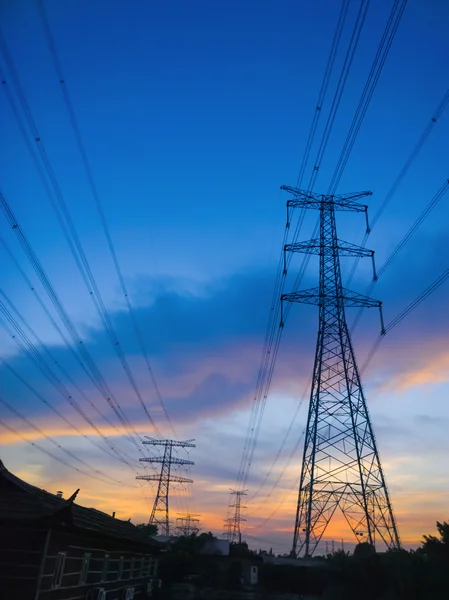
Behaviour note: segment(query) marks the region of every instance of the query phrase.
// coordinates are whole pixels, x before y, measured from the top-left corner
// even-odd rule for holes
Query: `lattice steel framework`
[[[242,496],[246,495],[247,490],[243,490],[239,491],[231,490],[231,495],[235,495],[235,503],[229,506],[234,509],[234,516],[225,521],[225,534],[227,539],[232,543],[236,542],[241,543],[242,540],[241,525],[246,519],[242,517],[242,509],[246,509],[246,506],[242,506],[241,501]]]
[[[170,536],[169,506],[169,491],[171,482],[192,484],[194,480],[173,474],[171,469],[172,465],[194,465],[193,461],[177,458],[172,456],[173,447],[190,448],[195,448],[194,440],[178,441],[168,439],[164,440],[159,440],[148,438],[141,443],[148,445],[157,446],[164,446],[163,457],[151,457],[138,459],[142,462],[157,463],[161,464],[160,474],[136,476],[136,479],[151,481],[158,481],[157,491],[150,518],[149,523],[157,526],[159,535]]]
[[[199,523],[199,515],[189,513],[176,519],[176,531],[178,535],[187,537],[194,534],[198,534],[200,530]]]
[[[345,307],[379,307],[383,332],[382,306],[380,302],[346,289],[342,286],[339,256],[372,257],[375,279],[374,252],[337,239],[335,210],[365,212],[368,232],[367,206],[356,201],[372,193],[366,192],[336,196],[319,195],[286,186],[281,187],[294,197],[287,201],[287,223],[292,208],[312,208],[320,211],[320,238],[315,240],[287,245],[284,252],[299,252],[319,255],[320,267],[319,287],[283,295],[281,301],[319,305],[319,325],[297,507],[292,554],[312,555],[338,506],[358,541],[367,541],[374,545],[379,538],[390,548],[400,548],[399,537],[370,419],[345,316]]]

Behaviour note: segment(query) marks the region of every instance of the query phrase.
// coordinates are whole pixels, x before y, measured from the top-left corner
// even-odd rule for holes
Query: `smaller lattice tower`
[[[241,523],[247,520],[242,517],[241,511],[247,507],[241,505],[241,497],[246,495],[246,490],[239,491],[231,490],[231,495],[235,496],[235,503],[230,506],[230,508],[234,508],[234,516],[225,521],[225,537],[232,543],[241,543],[242,539],[241,528]]]
[[[230,542],[232,537],[233,523],[234,519],[233,518],[229,518],[224,521],[224,531],[223,536]]]
[[[200,529],[199,526],[199,517],[200,515],[188,513],[177,518],[176,521],[176,531],[177,535],[187,537],[191,535],[198,534]]]
[[[160,474],[136,476],[136,479],[158,482],[157,491],[149,522],[157,526],[159,535],[170,536],[169,506],[169,493],[170,483],[184,483],[191,484],[194,480],[181,476],[172,473],[172,465],[180,466],[193,465],[192,461],[171,456],[174,447],[187,448],[192,448],[197,447],[192,443],[196,440],[178,441],[168,439],[162,440],[148,438],[141,443],[146,445],[159,446],[164,446],[163,455],[159,457],[151,457],[138,459],[142,462],[161,463]]]

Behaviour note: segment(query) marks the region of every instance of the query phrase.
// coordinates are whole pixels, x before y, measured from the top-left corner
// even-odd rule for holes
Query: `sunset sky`
[[[189,511],[200,514],[202,528],[221,534],[245,441],[285,224],[286,194],[278,191],[282,184],[295,186],[340,8],[339,0],[291,1],[244,1],[45,0],[46,10],[92,172],[157,383],[179,439],[195,438],[192,497],[179,488],[173,501],[173,514]],[[386,337],[364,375],[364,387],[401,538],[405,546],[413,546],[441,520],[448,519],[449,338],[448,281]],[[23,437],[0,425],[0,457],[11,472],[50,492],[81,490],[77,501],[137,523],[148,520],[156,488],[136,481],[132,469],[98,449],[107,445],[33,363],[4,328],[0,326],[0,397],[39,428],[39,433],[0,402],[0,419]],[[1,45],[11,57],[40,137],[25,130],[34,152],[40,142],[47,154],[116,333],[152,415],[163,435],[172,438],[146,368],[112,261],[34,0],[7,0],[0,3]],[[377,211],[449,86],[449,4],[442,0],[409,0],[338,191],[373,190],[369,202],[371,216]],[[139,435],[156,437],[111,345],[72,256],[7,96],[11,94],[21,121],[27,126],[5,55],[0,53],[2,88],[0,95],[0,188],[94,360]],[[291,547],[307,400],[318,322],[317,307],[295,305],[286,324],[248,484],[246,533],[250,545],[285,552]],[[105,399],[95,389],[24,281],[4,245],[0,244],[0,306],[15,307],[27,324],[20,323],[35,346],[98,429],[136,462],[140,455]],[[380,267],[448,177],[449,112],[446,108],[368,240]],[[448,267],[449,196],[447,192],[375,286],[371,296],[383,301],[385,321],[389,322]],[[314,191],[327,190],[393,3],[388,0],[371,3]],[[59,326],[64,327],[8,222],[0,213],[0,234]],[[352,2],[311,157],[316,154],[360,0]],[[356,354],[362,365],[379,332],[378,312],[365,312],[353,338]],[[85,468],[42,437],[42,431],[74,455],[123,484],[101,483],[46,456],[33,442],[79,468]],[[339,238],[359,244],[364,234],[363,216],[338,214]],[[369,261],[360,264],[350,287],[363,294],[371,282]],[[337,515],[324,538],[353,543],[352,535]],[[317,261],[311,261],[302,285],[305,289],[318,284]],[[263,482],[295,414],[296,420],[267,482]],[[316,213],[305,219],[301,240],[311,238]],[[343,279],[348,277],[353,259],[342,259]],[[77,430],[53,413],[42,400],[54,406]],[[112,422],[113,427],[94,411],[87,398]],[[307,183],[314,163],[311,158],[304,179]],[[347,309],[349,324],[356,314]]]

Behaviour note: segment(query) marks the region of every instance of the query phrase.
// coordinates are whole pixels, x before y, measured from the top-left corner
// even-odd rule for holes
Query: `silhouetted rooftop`
[[[112,538],[120,538],[134,543],[150,545],[160,549],[161,545],[146,533],[135,527],[131,522],[117,519],[105,513],[93,508],[87,508],[74,503],[79,490],[75,491],[68,499],[61,498],[24,481],[8,471],[0,459],[0,521],[29,523],[41,520],[50,520],[79,529],[91,531]]]

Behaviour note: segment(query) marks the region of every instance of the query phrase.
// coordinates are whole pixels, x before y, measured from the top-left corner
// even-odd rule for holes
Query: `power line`
[[[361,0],[358,13],[344,61],[326,124],[322,138],[314,164],[313,171],[307,188],[310,192],[315,184],[321,164],[330,136],[346,83],[352,64],[366,17],[369,5],[369,0]]]
[[[274,540],[269,540],[265,538],[257,537],[248,533],[246,533],[247,537],[248,537],[256,541],[266,543],[273,547],[283,548],[286,545],[282,542],[278,542]]]
[[[54,291],[51,287],[49,280],[44,282],[42,278],[45,273],[41,265],[38,270],[38,263],[37,258],[27,242],[25,243],[26,249],[22,241],[23,234],[20,234],[19,240],[50,299],[60,315],[61,319],[73,340],[74,346],[80,353],[84,357],[86,357],[86,350],[82,345],[82,341],[78,334],[74,338],[74,330],[69,328],[66,324],[71,321],[62,304],[57,296],[53,297]],[[52,201],[52,193],[37,157],[31,145],[25,129],[21,120],[12,96],[7,86],[3,87],[17,121],[20,130],[48,196]],[[104,390],[102,386],[102,376],[98,377],[99,372],[91,357],[88,357],[85,365],[81,360],[80,363],[97,388],[117,415],[121,422],[123,418],[116,412],[120,407],[111,394]],[[13,214],[3,195],[0,195],[0,200],[6,202],[6,215],[14,231],[18,227],[12,222],[8,213]],[[20,266],[13,257],[13,261],[21,273],[28,285],[29,280]],[[60,328],[55,323],[50,315],[50,319],[66,343],[68,343]],[[42,301],[37,300],[47,315],[49,315],[48,311]],[[30,288],[37,298],[37,293],[31,283]],[[70,247],[71,241],[67,233],[66,237]],[[61,227],[65,230],[64,222],[60,220]],[[113,400],[118,406],[117,408],[113,404]],[[126,422],[122,422],[126,429]],[[75,259],[79,261],[77,255]]]
[[[386,326],[384,335],[378,336],[366,358],[360,370],[361,374],[365,372],[386,335],[394,328],[398,325],[449,278],[449,267],[435,280],[405,308]]]
[[[104,420],[120,434],[121,433],[115,425],[87,396],[63,367],[55,358],[47,346],[39,337],[30,326],[5,293],[0,288],[0,294],[3,298],[20,323],[31,333],[38,345],[46,354],[53,363],[57,365],[62,373],[75,389]],[[118,452],[116,448],[116,453],[127,458],[132,462],[135,460],[122,451]],[[110,447],[115,447],[109,440],[107,445]]]
[[[47,42],[57,76],[70,119],[82,160],[100,218],[114,266],[133,326],[143,356],[158,399],[171,430],[175,433],[173,426],[163,401],[162,396],[150,363],[148,353],[143,336],[139,327],[134,308],[131,302],[123,274],[118,259],[97,187],[85,147],[78,121],[62,69],[53,35],[45,8],[43,0],[36,0]]]
[[[65,466],[89,477],[91,477],[90,473],[85,472],[77,467],[73,465],[49,451],[39,444],[30,440],[24,435],[2,420],[0,420],[0,425],[13,434],[40,451],[48,456],[54,460],[57,461]],[[111,484],[112,482],[101,480],[105,482],[103,483]],[[99,479],[96,476],[95,479]]]
[[[313,190],[330,137],[349,73],[352,65],[369,6],[369,0],[366,2],[361,2],[343,64],[328,116],[315,161],[312,173],[310,177],[307,190],[310,192]],[[302,210],[299,214],[297,225],[292,239],[294,244],[298,240],[300,231],[303,223],[306,211]],[[299,286],[303,275],[309,263],[310,257],[305,256],[294,287]],[[292,257],[288,255],[284,270],[287,270]],[[313,234],[314,238],[317,233],[319,224],[317,219]],[[295,187],[299,188],[300,184]]]
[[[370,230],[366,232],[361,242],[361,246],[365,247],[368,237],[387,207],[390,203],[399,186],[407,174],[442,114],[449,103],[449,89],[447,89],[444,94],[440,102],[412,150],[387,193],[370,223]],[[349,286],[353,278],[359,262],[359,258],[356,258],[347,281],[346,285]]]
[[[402,239],[398,244],[382,266],[378,271],[377,278],[379,278],[388,268],[397,256],[402,250],[423,222],[443,197],[449,188],[449,178],[442,186],[428,204],[424,210],[415,221]]]
[[[10,55],[4,39],[0,31],[0,48],[12,78],[14,86],[32,134],[37,144],[38,151],[56,197],[57,204],[51,194],[49,198],[78,269],[88,292],[100,317],[114,351],[119,359],[131,385],[154,430],[160,435],[157,427],[149,412],[117,336],[108,312],[106,308],[75,228],[62,193],[53,170],[22,87],[13,61]],[[10,104],[15,104],[13,98],[10,93],[7,97]],[[20,117],[17,110],[13,110],[15,117]],[[6,78],[2,75],[4,85],[6,89]],[[21,133],[25,129],[21,127]]]
[[[94,430],[119,457],[123,460],[118,450],[113,446],[79,404],[64,384],[54,372],[17,322],[0,299],[0,312],[5,318],[0,317],[0,324],[5,330],[15,341],[22,350],[38,368],[63,397]],[[66,419],[64,420],[69,423]]]
[[[308,383],[303,392],[297,405],[292,419],[291,420],[280,446],[274,458],[270,467],[263,480],[256,491],[255,491],[251,497],[251,501],[256,497],[265,485],[269,478],[274,468],[277,463],[294,426],[296,422],[297,417],[305,399],[311,383],[311,377]],[[274,486],[280,481],[280,476],[278,480]],[[284,472],[287,467],[289,463],[288,462],[284,470]]]
[[[445,282],[449,277],[449,269],[446,269],[436,280],[413,301],[399,314],[389,323],[385,329],[385,332],[388,333],[395,327],[426,299],[429,296]]]
[[[44,433],[41,429],[28,419],[24,415],[5,400],[4,398],[0,397],[0,403],[4,406],[11,412],[18,417],[41,436],[58,449],[74,460],[79,462],[86,467],[94,471],[95,475],[84,470],[80,472],[89,477],[106,483],[112,483],[120,485],[125,485],[121,481],[109,476],[98,469],[94,468],[72,452],[64,447],[51,437]]]
[[[381,40],[358,106],[351,125],[342,151],[340,155],[328,193],[334,193],[345,168],[361,125],[369,105],[401,19],[407,0],[396,0],[394,4]],[[365,12],[361,16],[362,6],[361,5],[351,41],[354,45],[349,47],[341,73],[339,83],[336,90],[332,106],[315,163],[314,169],[309,182],[308,191],[312,191],[315,183],[327,143],[329,139],[336,113],[353,58],[366,14],[367,6]],[[292,242],[297,241],[300,227],[304,218],[305,211],[301,210],[298,226]],[[305,273],[310,257],[305,255],[301,270]],[[317,221],[312,238],[316,236],[318,229],[318,219]],[[298,279],[295,283],[295,288],[299,284]],[[288,257],[287,266],[292,257]],[[398,9],[399,1],[402,5]]]
[[[74,344],[91,373],[94,383],[115,413],[126,430],[127,428],[138,438],[137,432],[127,418],[118,402],[109,388],[82,340],[73,322],[69,316],[35,253],[24,234],[17,221],[4,195],[0,192],[0,207],[3,211],[18,240],[43,286],[66,328]],[[134,440],[135,445],[139,452],[142,452],[139,444]]]
[[[424,210],[415,221],[401,240],[390,254],[384,263],[378,271],[376,277],[368,287],[366,293],[369,295],[372,291],[379,278],[382,276],[417,231],[419,227],[437,205],[446,193],[449,188],[449,178],[441,187],[427,205]],[[360,308],[357,313],[351,328],[351,332],[354,331],[363,313],[363,308]]]
[[[110,426],[120,433],[116,426],[81,389],[76,382],[56,359],[46,345],[31,327],[14,305],[4,291],[0,289],[0,294],[8,305],[19,321],[28,331],[33,336],[39,347],[41,347],[52,362],[57,365],[62,373],[65,377],[77,391],[104,420]],[[81,366],[88,376],[89,373],[85,366],[71,346],[49,312],[36,290],[31,287],[37,298],[41,307],[42,307],[64,340],[68,349],[73,355],[75,359]],[[10,254],[11,258],[15,261],[14,255]],[[5,248],[10,252],[9,248],[5,244]],[[22,274],[27,278],[26,274],[22,270]],[[0,237],[0,243],[5,243]],[[127,456],[123,451],[122,455]]]
[[[312,193],[317,178],[328,142],[330,137],[346,83],[364,24],[369,5],[369,0],[365,3],[361,2],[355,23],[353,29],[350,41],[341,70],[337,86],[334,95],[331,107],[322,137],[307,190]],[[293,288],[296,289],[300,284],[310,260],[310,256],[305,256]],[[292,243],[295,243],[298,239],[300,231],[305,215],[305,210],[301,210],[297,225],[293,236]],[[285,263],[285,270],[287,270],[292,258],[289,254]],[[319,225],[319,220],[317,220],[312,237],[316,236]]]
[[[304,152],[298,176],[296,187],[301,187],[304,175],[310,155],[319,121],[322,114],[323,105],[333,69],[347,14],[349,5],[349,0],[343,0],[332,42],[324,74],[315,109]]]
[[[391,12],[373,63],[360,101],[354,117],[335,171],[332,185],[337,186],[343,172],[379,78],[406,5],[406,0],[399,5],[400,1],[396,0]],[[319,169],[330,134],[334,120],[357,45],[366,13],[362,13],[361,5],[351,41],[342,69],[329,116],[326,125],[312,175],[310,179],[308,191],[310,192],[315,184]],[[298,288],[310,260],[310,256],[305,256],[294,285],[294,289]],[[300,228],[304,218],[305,211],[303,210],[300,216],[296,231],[293,237],[294,241],[298,238]],[[318,220],[312,236],[316,236],[318,229]],[[290,304],[287,308],[285,318],[289,314]],[[285,263],[285,271],[288,266],[289,259]],[[285,442],[285,437],[280,447],[282,448]],[[302,170],[300,176],[302,180]]]
[[[400,172],[394,181],[392,185],[371,221],[370,228],[372,230],[390,202],[392,197],[413,163],[433,129],[449,103],[449,90],[448,88],[438,106],[432,115],[427,125],[404,164]]]
[[[395,0],[373,62],[358,105],[339,158],[328,190],[328,194],[334,194],[337,189],[350,155],[379,79],[406,6],[408,0]]]
[[[406,0],[401,3],[396,0],[391,12],[381,40],[363,92],[338,163],[336,170],[337,175],[333,182],[338,182],[343,172],[379,78],[406,5]],[[368,4],[364,8],[361,4],[343,66],[331,108],[316,159],[314,169],[309,182],[308,192],[313,189],[332,128],[359,39],[366,15]],[[250,453],[250,465],[255,447],[266,400],[266,394],[263,399],[259,413],[257,426]],[[280,334],[276,339],[268,376],[267,394],[269,389],[280,340]],[[294,289],[298,288],[308,265],[311,256],[305,256],[295,282]],[[305,215],[301,213],[293,238],[296,242]],[[316,236],[318,229],[318,222],[317,220],[312,238]],[[290,261],[288,259],[284,264],[284,274],[285,274]],[[288,305],[285,316],[281,316],[283,322],[288,315],[290,307]],[[280,449],[269,472],[270,473],[280,454]],[[285,446],[285,437],[280,447]],[[287,213],[287,224],[289,227],[289,217]],[[301,179],[303,174],[301,169],[300,174]],[[266,477],[261,488],[267,479]]]
[[[278,511],[291,495],[295,489],[297,489],[299,482],[299,477],[295,479],[295,480],[289,491],[284,495],[282,499],[267,517],[263,519],[264,520],[253,528],[258,529],[264,526],[267,522],[271,520]]]
[[[253,407],[248,428],[236,486],[245,485],[254,453],[270,387],[282,334],[282,328],[278,328],[276,334],[276,325],[278,321],[280,306],[279,299],[283,289],[286,272],[286,268],[282,269],[284,254],[284,248],[290,228],[290,221],[287,213],[287,219],[269,316],[267,329],[257,381]],[[353,29],[351,38],[342,69],[323,137],[315,164],[314,171],[318,171],[330,134],[349,72],[369,5],[369,0],[362,0]],[[343,2],[339,16],[317,104],[318,109],[314,115],[298,178],[302,178],[304,169],[307,163],[319,116],[324,98],[332,71],[339,42],[342,33],[347,10],[347,3]],[[294,239],[298,237],[302,222],[301,216],[297,224]]]
[[[5,358],[0,357],[0,364],[2,365],[34,395],[65,423],[70,428],[77,432],[81,436],[94,445],[100,450],[115,459],[118,459],[132,468],[130,464],[124,459],[122,455],[127,456],[122,452],[114,454],[111,453],[93,439],[89,437],[85,434],[48,401],[25,379],[19,374]],[[115,451],[113,446],[107,445],[114,453]],[[134,467],[132,472],[135,472]]]
[[[280,307],[279,298],[282,293],[285,281],[285,277],[291,256],[284,265],[284,270],[280,271],[284,257],[284,249],[290,226],[290,219],[287,211],[287,220],[270,314],[266,339],[262,356],[263,361],[259,373],[255,399],[249,425],[238,478],[238,485],[245,485],[252,462],[273,375],[282,334],[282,327],[279,327],[275,336],[276,319],[279,315]],[[359,10],[341,72],[315,164],[313,173],[309,183],[309,190],[313,188],[330,135],[362,29],[370,1],[362,2]],[[326,80],[330,76],[329,65],[333,65],[336,49],[343,26],[347,8],[343,2],[324,78],[322,89],[327,90]],[[295,289],[300,283],[307,267],[310,257],[306,255],[295,282]],[[303,177],[303,164],[307,162],[311,144],[308,140],[300,171],[299,178]],[[297,240],[303,222],[305,210],[298,220],[294,234],[293,241]],[[309,139],[315,132],[316,126],[313,121]],[[318,228],[318,221],[315,227],[314,237]],[[277,462],[276,457],[269,473]],[[290,305],[285,312],[289,313]],[[285,445],[285,438],[281,445]]]

